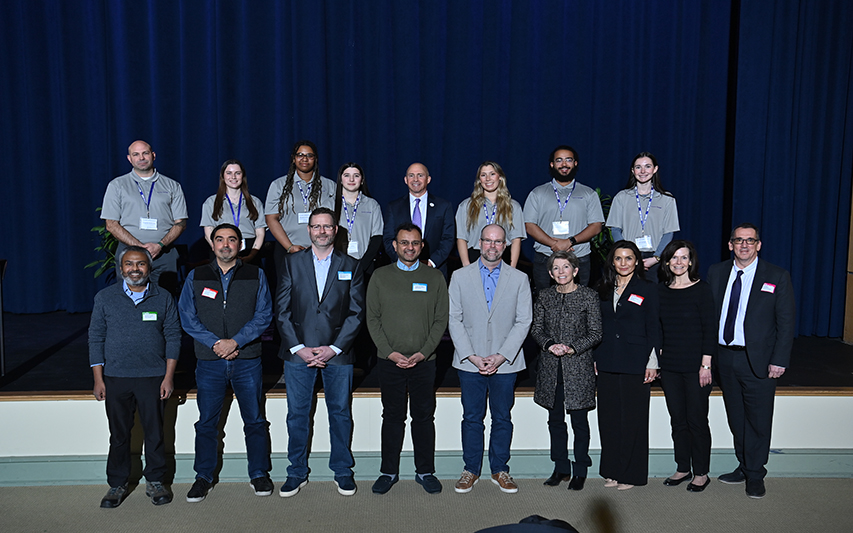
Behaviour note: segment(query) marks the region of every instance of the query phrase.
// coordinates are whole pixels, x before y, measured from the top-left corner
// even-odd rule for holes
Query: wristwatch
[[[574,246],[578,244],[576,238],[573,236],[572,236],[568,238],[572,244],[572,246]]]

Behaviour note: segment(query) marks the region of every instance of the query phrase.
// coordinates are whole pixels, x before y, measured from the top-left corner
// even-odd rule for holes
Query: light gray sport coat
[[[522,346],[532,322],[532,301],[529,278],[523,273],[505,263],[501,265],[501,271],[490,312],[487,305],[479,268],[479,260],[454,272],[451,279],[449,290],[450,307],[449,330],[454,346],[453,367],[466,372],[478,372],[477,367],[467,359],[471,354],[483,357],[498,353],[508,360],[497,369],[498,374],[516,373],[526,368]]]

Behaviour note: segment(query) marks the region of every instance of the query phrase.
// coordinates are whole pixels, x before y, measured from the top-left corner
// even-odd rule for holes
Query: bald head
[[[431,180],[428,170],[425,165],[418,163],[413,163],[408,168],[404,177],[404,180],[412,196],[419,197],[423,196],[426,192],[426,188]]]
[[[153,175],[154,171],[153,164],[156,156],[151,147],[146,141],[138,140],[132,143],[128,149],[128,160],[132,166],[137,175],[141,177],[147,177]]]

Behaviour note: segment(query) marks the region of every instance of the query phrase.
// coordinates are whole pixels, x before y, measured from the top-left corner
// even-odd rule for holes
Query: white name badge
[[[358,242],[356,241],[349,241],[348,245],[347,252],[348,255],[357,254],[358,252]]]
[[[142,321],[157,321],[157,312],[142,312]]]
[[[150,218],[140,217],[140,221],[139,228],[145,230],[157,230],[157,218]]]
[[[310,213],[298,213],[298,223],[301,224],[308,224],[309,222],[310,217]]]
[[[246,248],[246,241],[244,238],[241,242],[241,247],[240,251],[244,251]]]
[[[635,238],[635,243],[641,251],[653,251],[651,236],[645,235],[636,239]]]
[[[339,271],[337,272],[338,278],[338,280],[345,281],[351,280],[352,278],[352,272],[350,271]]]
[[[207,298],[214,299],[215,299],[218,293],[219,292],[215,290],[210,288],[205,287],[202,292],[202,296]]]
[[[762,292],[775,293],[776,285],[769,283],[764,283],[762,286],[761,290]]]
[[[569,230],[568,221],[554,221],[552,225],[552,233],[555,235],[569,235]]]
[[[631,294],[628,299],[628,301],[635,304],[639,306],[641,306],[644,300],[645,299],[641,296],[635,294]]]
[[[412,291],[415,292],[427,292],[428,285],[424,283],[413,283],[412,286]]]

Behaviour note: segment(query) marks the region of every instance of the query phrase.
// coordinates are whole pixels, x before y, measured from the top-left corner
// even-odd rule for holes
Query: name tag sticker
[[[338,274],[338,280],[345,281],[351,280],[352,278],[352,272],[350,271],[338,271],[337,276]]]
[[[635,243],[641,251],[653,251],[652,245],[651,236],[645,235],[636,239],[635,238]]]
[[[157,312],[142,312],[142,321],[157,321]]]
[[[628,299],[628,301],[637,305],[639,306],[643,305],[644,297],[635,294],[631,294]]]
[[[347,250],[347,254],[350,255],[359,253],[358,252],[358,241],[350,241],[348,244]]]
[[[552,225],[552,233],[555,235],[569,235],[569,230],[568,221],[554,221]]]
[[[310,216],[310,213],[298,213],[298,223],[301,224],[308,224]]]
[[[157,230],[157,218],[150,218],[140,217],[140,221],[139,228],[145,230]]]
[[[762,286],[761,290],[762,292],[775,293],[776,285],[769,283],[764,283]]]
[[[413,283],[412,286],[412,291],[415,292],[427,292],[428,285],[425,283]]]
[[[214,299],[215,299],[218,293],[219,292],[215,290],[210,288],[205,287],[202,292],[202,296],[207,298]]]

